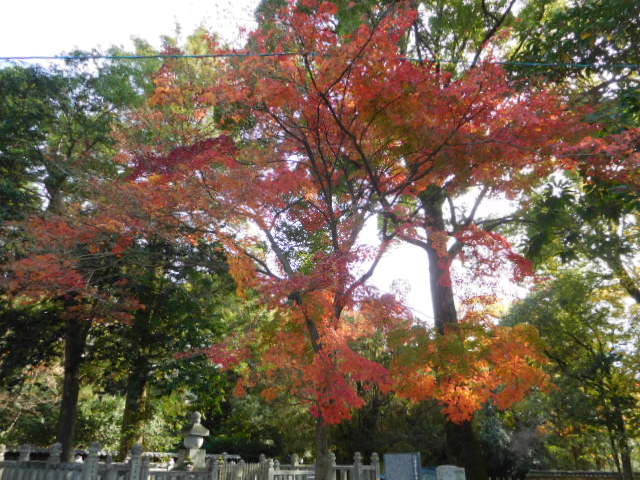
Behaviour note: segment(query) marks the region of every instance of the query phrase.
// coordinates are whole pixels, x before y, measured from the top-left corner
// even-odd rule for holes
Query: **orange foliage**
[[[391,371],[396,381],[395,388],[399,395],[415,401],[436,398],[443,406],[443,412],[452,420],[458,422],[469,420],[475,411],[488,401],[492,401],[503,410],[523,398],[531,389],[543,387],[549,381],[541,367],[545,360],[540,348],[537,332],[532,327],[524,325],[513,327],[488,327],[466,323],[442,336],[432,336],[424,329],[416,328],[399,340],[395,346],[399,352]]]

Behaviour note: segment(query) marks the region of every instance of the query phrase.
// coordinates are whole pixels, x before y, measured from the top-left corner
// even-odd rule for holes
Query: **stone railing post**
[[[219,476],[218,459],[216,458],[211,458],[208,465],[208,480],[218,480]]]
[[[4,462],[5,460],[6,447],[4,444],[0,444],[0,462]],[[0,466],[0,478],[8,478],[8,475],[5,474],[3,466]]]
[[[142,458],[140,472],[140,479],[143,480],[148,480],[149,476],[150,464],[151,458],[148,456],[143,456]]]
[[[275,463],[273,459],[269,459],[268,461],[267,480],[272,480],[274,479],[275,469]]]
[[[268,472],[268,462],[267,458],[265,454],[260,454],[259,457],[259,463],[258,472],[256,477],[255,480],[267,480]]]
[[[380,480],[380,462],[379,455],[375,452],[374,451],[371,455],[370,460],[371,466],[374,467],[374,480]]]
[[[105,464],[105,471],[103,476],[103,480],[116,480],[117,478],[117,473],[113,467],[113,459],[111,454],[106,455]]]
[[[99,456],[99,452],[101,447],[99,442],[92,442],[89,447],[89,451],[86,459],[83,465],[82,471],[81,480],[97,480],[97,472]]]
[[[337,480],[337,479],[336,456],[334,452],[330,452],[329,455],[329,465],[330,471],[329,476],[330,480]]]
[[[299,464],[299,457],[297,453],[292,453],[294,454],[291,454],[290,458],[292,466],[298,466]]]
[[[235,465],[235,469],[233,477],[234,480],[240,480],[244,477],[245,463],[243,459],[242,459]]]
[[[19,457],[18,461],[23,462],[27,462],[30,460],[30,456],[32,448],[31,445],[27,444],[23,444],[19,449]]]
[[[361,475],[362,469],[362,456],[360,452],[355,452],[354,457],[354,463],[352,469],[352,480],[363,480]]]
[[[47,460],[47,464],[59,464],[61,461],[62,446],[60,442],[55,442],[49,449],[49,456]]]
[[[137,444],[132,447],[130,460],[129,463],[129,473],[128,480],[143,480],[140,474],[142,458],[143,448],[141,445]]]
[[[226,458],[224,454],[221,454],[217,459],[218,473],[219,477],[217,477],[221,480],[227,480],[227,469]]]

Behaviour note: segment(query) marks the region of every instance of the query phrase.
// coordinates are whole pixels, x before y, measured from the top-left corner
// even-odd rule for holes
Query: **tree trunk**
[[[473,430],[472,421],[466,421],[459,424],[449,421],[445,424],[446,440],[446,451],[448,462],[465,468],[466,478],[469,480],[488,480],[488,475],[484,458],[483,457],[479,442]]]
[[[454,327],[458,322],[452,286],[450,280],[450,258],[443,250],[446,246],[434,244],[434,235],[429,234],[426,252],[428,256],[430,287],[435,326],[438,333],[443,336],[448,329]],[[447,419],[445,427],[446,437],[446,452],[449,463],[464,467],[467,479],[472,480],[489,480],[485,461],[482,455],[479,442],[474,432],[471,420],[459,424],[452,422]],[[444,197],[441,190],[432,190],[421,198],[422,206],[426,215],[425,232],[444,232],[445,228],[442,206],[444,202]]]
[[[623,478],[626,480],[633,480],[633,470],[631,458],[631,450],[626,434],[618,440],[620,454],[621,458]]]
[[[436,245],[433,233],[445,231],[445,226],[442,208],[444,200],[443,193],[439,190],[421,198],[422,206],[425,213],[426,220],[424,228],[428,235],[428,239],[426,251],[428,256],[430,289],[435,326],[438,333],[442,335],[446,333],[447,328],[455,326],[458,322],[452,287],[450,281],[450,259],[446,251],[446,245]]]
[[[315,480],[332,480],[331,475],[331,467],[329,453],[329,425],[325,423],[322,417],[319,417],[316,422],[315,437],[315,466],[314,470],[315,476]]]
[[[331,468],[329,456],[329,425],[326,424],[320,411],[316,421],[315,436],[315,465],[314,470],[315,476],[315,480],[334,480],[331,478]],[[322,349],[320,334],[314,320],[305,315],[305,321],[311,344],[313,350],[316,355],[320,353]],[[299,293],[292,295],[295,302],[302,308],[302,298]]]
[[[633,470],[631,458],[631,446],[630,448],[624,417],[620,405],[614,401],[615,409],[615,419],[617,434],[617,441],[622,467],[622,473],[624,480],[633,480]]]
[[[608,426],[607,429],[610,442],[611,449],[613,461],[616,469],[618,473],[622,474],[622,468],[620,462],[620,458],[618,452],[618,448],[616,444],[615,438],[615,434],[610,426]]]
[[[74,454],[74,440],[77,417],[78,398],[80,382],[79,373],[90,324],[87,320],[71,318],[65,321],[64,379],[58,426],[57,440],[62,446],[62,452],[61,461],[66,462],[72,461]]]
[[[147,359],[139,357],[133,364],[132,369],[129,373],[127,384],[125,404],[121,429],[119,451],[118,455],[119,459],[124,459],[135,443],[142,443],[142,432],[145,418],[147,398],[147,387],[149,379],[150,368]]]

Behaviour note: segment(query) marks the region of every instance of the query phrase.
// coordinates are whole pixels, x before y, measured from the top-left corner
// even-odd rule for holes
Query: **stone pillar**
[[[380,480],[380,464],[379,455],[375,452],[374,451],[371,455],[370,460],[371,466],[374,467],[374,480]]]
[[[241,459],[238,463],[235,468],[234,477],[232,477],[236,480],[242,480],[244,473],[245,467],[245,463],[243,459]]]
[[[47,460],[47,464],[59,464],[61,460],[62,444],[56,441],[49,449],[49,456]]]
[[[465,469],[461,467],[450,465],[441,465],[436,468],[436,480],[466,480]]]
[[[294,453],[290,456],[292,466],[298,466],[299,464],[299,458],[298,454]]]
[[[128,480],[142,480],[140,474],[142,458],[143,448],[141,445],[137,444],[132,447],[129,463],[129,475]]]
[[[105,464],[105,472],[103,476],[103,480],[117,480],[117,473],[113,467],[113,459],[111,454],[106,455]]]
[[[211,458],[211,459],[208,466],[209,467],[209,471],[208,480],[218,480],[219,476],[220,469],[219,466],[219,461],[220,457],[216,458]]]
[[[227,476],[226,475],[227,470],[225,469],[227,468],[226,457],[223,455],[219,455],[217,459],[217,462],[219,474],[219,478],[223,480],[226,480]]]
[[[4,461],[5,460],[6,446],[5,444],[0,444],[0,461]]]
[[[361,475],[362,471],[362,456],[360,452],[355,452],[354,457],[354,462],[352,472],[352,480],[363,480]]]
[[[273,459],[269,459],[268,462],[268,471],[267,480],[273,480],[275,472],[275,463]]]
[[[84,463],[82,473],[81,480],[97,480],[97,471],[99,456],[99,452],[101,447],[99,442],[93,442],[90,446],[88,455]]]
[[[330,452],[329,455],[330,480],[337,480],[336,458],[336,456],[334,452]]]
[[[259,466],[257,475],[255,480],[267,480],[268,474],[268,469],[269,467],[267,458],[265,454],[260,454],[259,457]]]
[[[143,480],[147,480],[149,477],[150,464],[150,460],[151,460],[149,456],[143,456],[142,458],[140,472],[140,479]]]
[[[19,449],[19,457],[18,461],[23,462],[27,462],[30,460],[30,456],[32,448],[31,445],[27,444],[23,444]]]

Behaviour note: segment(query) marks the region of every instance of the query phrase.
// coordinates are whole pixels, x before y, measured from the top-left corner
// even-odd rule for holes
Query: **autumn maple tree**
[[[260,112],[251,104],[235,105],[234,91],[226,89],[230,76],[220,75],[220,84],[203,91],[198,99],[222,99],[216,108],[229,112],[234,118],[221,118],[221,124],[238,122],[243,135],[238,145],[226,134],[167,152],[133,150],[130,156],[136,184],[154,190],[165,190],[177,200],[175,207],[186,224],[191,238],[215,238],[226,247],[231,271],[241,291],[258,290],[273,311],[278,324],[249,330],[244,336],[232,338],[225,344],[212,347],[207,353],[215,362],[227,366],[237,364],[249,349],[259,350],[262,358],[261,377],[271,383],[262,393],[267,399],[282,393],[292,394],[306,404],[317,419],[318,469],[328,468],[328,426],[349,417],[351,411],[364,403],[357,393],[355,382],[374,383],[384,389],[390,389],[392,379],[386,369],[354,351],[349,342],[370,335],[374,330],[405,321],[402,308],[389,296],[380,296],[364,286],[388,245],[386,241],[374,247],[358,244],[360,233],[366,221],[374,215],[375,200],[357,169],[335,149],[340,147],[305,134],[304,138],[282,137],[280,124],[267,112]],[[167,70],[157,107],[162,109],[180,88]],[[357,303],[363,300],[395,315],[377,315],[378,325],[358,312]],[[240,392],[255,381],[255,372],[248,372],[236,389]],[[270,86],[254,84],[257,93],[265,94]],[[227,75],[235,74],[236,65],[228,65]],[[259,114],[250,123],[244,119]]]
[[[438,397],[451,421],[448,436],[452,458],[457,444],[476,456],[469,419],[474,411],[491,398],[505,408],[542,381],[534,332],[524,329],[492,328],[490,319],[499,270],[509,273],[518,281],[532,273],[529,265],[503,237],[491,231],[508,218],[476,219],[481,201],[488,196],[516,196],[554,168],[564,138],[581,133],[576,118],[548,91],[516,91],[501,68],[488,59],[458,79],[428,63],[416,63],[401,57],[399,42],[413,23],[416,13],[399,5],[385,13],[375,25],[363,25],[350,35],[341,37],[335,32],[335,4],[307,2],[279,10],[272,22],[250,35],[252,53],[290,52],[272,57],[250,55],[220,62],[216,74],[197,96],[197,102],[211,107],[203,116],[216,119],[220,135],[170,150],[131,152],[128,159],[136,174],[136,185],[172,193],[177,214],[194,237],[215,237],[227,250],[231,270],[240,288],[258,291],[275,311],[275,323],[248,331],[208,351],[212,360],[225,366],[238,365],[250,351],[260,354],[262,365],[258,372],[247,369],[238,389],[254,384],[258,373],[273,385],[262,392],[268,398],[286,389],[307,404],[317,419],[317,474],[325,479],[329,424],[341,421],[362,403],[354,384],[371,382],[416,400]],[[379,295],[365,284],[392,240],[401,238],[427,251],[436,330],[435,337],[420,329],[410,329],[410,314],[392,297]],[[390,333],[400,354],[392,372],[356,353],[350,345],[375,329]],[[158,105],[169,105],[181,87],[168,67],[155,96]],[[379,241],[372,246],[362,243],[363,224],[376,216],[381,223]],[[463,259],[468,278],[456,277],[451,271],[455,259]],[[485,473],[466,460],[472,478],[482,478]],[[471,277],[480,285],[473,290],[460,288]],[[212,52],[224,53],[212,40]]]

